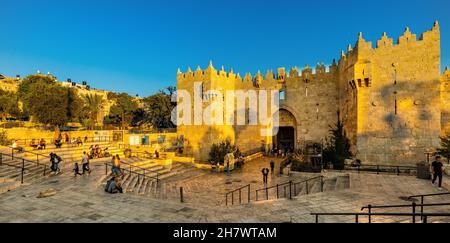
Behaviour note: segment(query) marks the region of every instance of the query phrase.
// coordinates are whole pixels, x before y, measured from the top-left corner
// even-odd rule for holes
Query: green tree
[[[448,159],[447,160],[449,163],[450,161],[450,135],[445,135],[447,136],[440,137],[441,142],[440,143],[440,148],[437,149],[438,153],[442,156]]]
[[[233,145],[231,145],[230,141],[227,140],[218,144],[213,144],[210,151],[209,155],[210,157],[210,161],[212,164],[216,164],[218,161],[222,166],[224,163],[224,159],[225,155],[229,153],[234,152],[234,148],[235,149]]]
[[[0,89],[0,115],[3,120],[5,120],[9,114],[9,116],[12,116],[18,118],[21,114],[19,107],[18,99],[16,94],[12,92],[8,92]]]
[[[171,102],[171,98],[172,94],[176,91],[175,87],[169,86],[171,87],[166,88],[167,92],[163,90],[156,94],[145,98],[144,101],[147,113],[143,120],[156,128],[174,128],[175,126],[171,120],[171,114],[176,105],[176,103]]]
[[[24,105],[24,109],[26,113],[34,117],[39,122],[50,125],[59,126],[65,125],[68,122],[78,119],[81,109],[83,100],[81,100],[74,89],[60,86],[52,75],[31,75],[26,78],[23,81],[19,86],[18,94]]]
[[[127,94],[125,93],[121,93],[116,95],[116,97],[114,101],[116,103],[111,107],[110,112],[107,121],[112,122],[110,123],[120,124],[123,129],[127,128],[131,123],[133,119],[134,115],[134,113],[138,110],[139,106],[135,99]],[[109,97],[113,97],[112,95]]]
[[[335,127],[330,126],[330,136],[326,147],[323,154],[325,162],[331,162],[334,166],[335,169],[343,169],[345,164],[345,160],[351,157],[352,155],[350,151],[350,140],[348,139],[344,130],[344,123],[341,121],[339,112],[337,112],[337,122]]]
[[[97,124],[98,120],[98,115],[103,104],[103,98],[101,95],[93,94],[89,94],[84,96],[84,104],[85,104],[84,108],[90,120],[91,128]]]

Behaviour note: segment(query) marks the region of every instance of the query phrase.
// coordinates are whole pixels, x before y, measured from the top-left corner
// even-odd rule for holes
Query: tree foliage
[[[21,116],[21,111],[19,107],[18,97],[17,94],[0,89],[0,115],[2,119],[6,119],[8,115],[14,117],[18,118],[17,117]]]
[[[440,143],[440,148],[437,149],[438,153],[442,156],[448,159],[447,160],[449,163],[450,161],[450,135],[445,135],[447,136],[440,137],[441,142]]]
[[[341,121],[339,112],[337,112],[337,121],[335,127],[330,126],[330,136],[326,145],[323,156],[325,162],[331,162],[335,169],[343,169],[345,164],[345,159],[351,158],[350,145],[350,140],[348,139],[344,130],[344,123]]]
[[[235,148],[230,142],[230,141],[227,140],[218,144],[213,144],[212,146],[209,154],[211,163],[216,164],[218,161],[222,166],[224,163],[224,159],[225,155],[229,153],[234,152]]]
[[[87,118],[86,117],[90,120],[89,122],[83,121],[83,124],[89,124],[89,127],[93,127],[98,121],[98,115],[102,107],[103,103],[103,98],[101,95],[95,94],[88,94],[83,96],[84,101],[84,105],[83,110],[86,115],[83,117]]]
[[[49,75],[30,75],[20,84],[18,93],[22,102],[23,102],[25,111],[39,122],[50,125],[59,126],[65,125],[68,122],[78,119],[83,105],[83,102],[75,89],[60,86],[56,81],[55,78]]]
[[[139,106],[135,99],[129,95],[125,93],[119,93],[121,94],[107,95],[114,100],[115,104],[111,107],[109,116],[106,120],[112,123],[117,124],[121,124],[122,128],[126,128],[130,125],[133,120],[135,113],[139,108]]]
[[[166,91],[162,90],[156,94],[155,94],[144,99],[145,109],[146,113],[144,117],[143,122],[150,124],[155,128],[174,128],[175,126],[171,120],[171,114],[177,103],[172,102],[171,99],[172,94],[176,91],[176,88],[171,86],[166,88]]]

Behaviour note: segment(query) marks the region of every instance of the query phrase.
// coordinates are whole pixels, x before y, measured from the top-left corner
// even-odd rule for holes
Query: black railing
[[[305,184],[306,192],[306,194],[310,194],[310,190],[309,188],[311,184],[311,181],[320,179],[320,189],[322,193],[323,191],[323,187],[324,183],[323,180],[324,176],[319,176],[317,177],[310,178],[299,182],[295,182],[291,181],[273,186],[271,187],[267,187],[260,189],[256,190],[255,194],[256,198],[255,199],[256,201],[265,200],[269,200],[269,191],[277,190],[276,191],[276,199],[283,198],[287,198],[289,195],[289,200],[296,196],[301,192],[297,190],[302,188],[300,187],[304,184]],[[263,198],[259,197],[259,192],[264,192],[264,196]],[[280,196],[280,191],[281,193],[282,196]]]
[[[234,205],[234,195],[237,191],[238,193],[239,206],[241,203],[242,205],[242,195],[243,197],[242,191],[245,189],[247,189],[247,202],[250,203],[251,199],[251,185],[249,184],[247,185],[229,192],[226,195],[226,207],[228,204],[228,199],[231,194],[231,205]]]
[[[358,172],[359,174],[361,171],[370,172],[376,172],[377,174],[384,173],[389,173],[398,175],[405,174],[410,175],[414,175],[410,172],[415,171],[417,172],[417,167],[413,166],[391,165],[376,165],[369,164],[365,165],[345,165],[344,170],[353,170]]]
[[[433,197],[437,196],[450,195],[450,192],[444,192],[442,193],[425,194],[424,194],[409,196],[408,199],[410,199],[410,200],[414,198],[420,198],[420,204],[424,205],[424,199],[428,197]],[[420,208],[420,212],[422,213],[424,212],[424,208],[422,205]]]
[[[416,210],[417,206],[422,208],[421,214],[423,214],[423,208],[426,207],[435,207],[446,206],[450,206],[450,203],[441,203],[421,204],[417,204],[413,201],[412,204],[392,205],[369,205],[361,208],[361,211],[367,209],[369,214],[368,217],[368,222],[371,223],[372,221],[371,213],[373,213],[372,210],[375,209],[397,208],[411,208],[412,212],[413,222],[414,224],[416,222],[415,213],[416,215]]]
[[[16,149],[9,146],[3,146],[11,149],[11,157],[22,158],[17,156],[18,155],[24,155],[26,156],[28,154],[34,156],[36,156],[36,160],[35,163],[39,164],[42,159],[42,158],[50,160],[50,156],[45,155],[23,149],[20,152],[16,147]],[[31,161],[30,159],[29,161]]]
[[[160,175],[158,172],[147,170],[149,169],[142,168],[138,166],[134,166],[134,165],[123,162],[121,162],[121,167],[120,169],[122,173],[127,172],[131,174],[134,174],[138,176],[138,182],[140,182],[141,177],[144,178],[156,180],[157,184],[158,183],[160,179]],[[105,163],[105,175],[108,175],[108,167],[113,167],[113,162],[108,162],[110,163]]]
[[[366,216],[370,217],[374,216],[378,216],[407,217],[411,217],[413,221],[414,224],[415,222],[414,218],[419,217],[421,217],[423,223],[427,223],[429,217],[450,217],[450,213],[311,213],[311,215],[315,216],[315,222],[319,224],[319,216],[354,216],[355,218],[355,223],[359,223],[361,221],[359,221],[361,216]]]
[[[20,179],[22,185],[24,182],[24,175],[27,170],[30,171],[30,169],[26,167],[26,163],[33,164],[37,167],[43,167],[43,176],[46,176],[47,168],[48,166],[45,164],[40,164],[39,161],[32,161],[24,159],[25,158],[16,157],[13,155],[6,154],[2,153],[0,153],[0,166],[4,165],[16,168],[21,170]],[[5,161],[5,157],[9,157],[11,158],[11,162],[15,160],[19,160],[21,162],[19,167],[17,164],[13,164],[6,162]]]
[[[40,143],[41,139],[45,141],[46,146],[50,145],[54,145],[57,139],[53,138],[44,138],[34,139],[30,139],[26,138],[28,139],[10,139],[13,141],[17,141],[18,145],[29,146],[33,146],[37,147]],[[114,142],[114,137],[112,136],[103,136],[85,137],[81,137],[80,135],[81,142],[84,143],[106,142]],[[59,141],[63,144],[76,145],[78,141],[72,141],[73,136],[70,139],[68,143],[66,143],[66,141],[64,137]]]

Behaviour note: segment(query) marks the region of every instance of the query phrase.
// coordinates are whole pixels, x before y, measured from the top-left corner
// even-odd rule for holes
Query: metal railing
[[[415,218],[417,217],[421,217],[423,223],[427,223],[429,217],[450,217],[450,213],[311,213],[311,215],[315,216],[315,222],[319,224],[319,216],[354,216],[355,218],[355,223],[359,223],[359,220],[361,216],[366,216],[370,217],[375,216],[388,216],[403,217],[401,216],[408,217],[412,217],[413,223],[415,223]]]
[[[247,200],[249,204],[251,200],[251,185],[249,184],[247,185],[242,187],[234,190],[227,193],[226,194],[226,206],[228,206],[228,199],[230,194],[231,196],[231,205],[234,205],[234,195],[237,191],[238,193],[239,205],[242,204],[242,190],[247,189]]]
[[[28,168],[26,168],[26,163],[33,164],[37,167],[43,167],[43,176],[46,176],[47,168],[48,166],[45,164],[40,164],[39,161],[32,161],[24,159],[25,158],[16,157],[13,155],[6,154],[2,153],[0,153],[0,166],[4,165],[12,167],[14,167],[21,170],[20,179],[22,185],[24,183],[24,179],[25,171],[32,171]],[[18,166],[15,164],[11,164],[7,162],[5,162],[5,157],[10,157],[11,159],[11,161],[17,160],[21,161],[21,165],[19,166]]]
[[[422,214],[424,213],[423,211],[424,207],[433,207],[446,206],[450,206],[450,203],[443,203],[417,204],[414,202],[411,203],[413,204],[390,205],[370,205],[361,208],[361,212],[367,209],[369,214],[368,217],[368,222],[371,223],[372,221],[372,210],[375,209],[397,208],[411,208],[412,212],[413,222],[414,224],[416,221],[415,215],[416,213],[416,209],[417,207],[421,207],[422,209],[420,213]]]
[[[409,201],[410,200],[414,198],[420,198],[420,204],[423,205],[424,205],[424,199],[428,197],[433,197],[437,196],[450,195],[450,192],[445,192],[441,193],[437,193],[427,194],[413,195],[408,197]],[[424,206],[421,206],[420,208],[420,212],[423,213],[424,211]]]
[[[134,174],[138,176],[138,182],[140,182],[140,178],[142,177],[144,178],[156,180],[156,183],[158,183],[160,179],[160,175],[158,172],[147,170],[149,169],[142,168],[138,166],[135,166],[131,164],[125,162],[121,162],[120,170],[123,174],[123,172],[127,172],[131,174]],[[105,163],[105,175],[108,175],[108,167],[113,167],[113,162]]]
[[[323,187],[324,183],[323,180],[324,176],[318,176],[316,177],[310,178],[299,182],[295,182],[291,181],[273,186],[271,187],[267,187],[260,189],[256,190],[255,194],[256,198],[255,199],[256,201],[260,201],[259,192],[264,192],[265,197],[264,197],[260,200],[269,200],[269,191],[272,190],[276,190],[276,199],[280,199],[280,192],[284,192],[282,194],[282,198],[287,198],[288,194],[289,196],[289,200],[298,195],[297,190],[301,188],[300,186],[304,184],[306,189],[306,194],[310,193],[309,185],[310,187],[310,182],[315,180],[320,179],[320,189],[322,193],[323,191]]]
[[[46,146],[50,145],[54,145],[57,139],[53,138],[43,138],[36,139],[38,138],[32,139],[28,139],[30,138],[24,139],[19,139],[10,139],[13,141],[17,141],[18,145],[31,146],[35,146],[37,147],[40,143],[41,139],[45,141]],[[80,136],[82,143],[86,143],[105,142],[114,142],[114,137],[112,136],[102,136],[86,137],[82,137]],[[77,143],[76,141],[72,142],[72,137],[70,138],[68,143],[67,144],[64,135],[62,139],[61,138],[61,143],[64,144],[76,145]],[[32,143],[35,142],[34,144]]]
[[[50,159],[50,156],[45,155],[37,153],[32,151],[28,151],[24,149],[22,151],[18,151],[18,149],[15,149],[9,146],[2,146],[11,149],[11,157],[22,158],[14,155],[25,155],[29,154],[33,156],[36,156],[36,161],[35,161],[38,165],[41,160],[40,158]]]
[[[346,165],[344,166],[344,170],[353,170],[358,172],[359,174],[361,171],[372,172],[376,172],[377,174],[384,173],[391,173],[399,175],[402,174],[413,175],[411,174],[412,170],[417,172],[417,167],[413,166],[390,165],[382,165],[374,164],[376,165],[368,164],[366,165]]]

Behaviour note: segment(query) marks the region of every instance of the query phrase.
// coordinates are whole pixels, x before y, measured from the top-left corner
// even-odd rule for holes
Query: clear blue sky
[[[450,1],[446,0],[394,0],[363,1],[359,0],[300,1],[274,0],[270,1],[201,0],[152,1],[124,0],[64,0],[0,0],[0,73],[8,75],[20,74],[24,76],[40,70],[45,73],[49,71],[62,80],[69,78],[79,82],[86,79],[93,87],[142,95],[147,95],[176,82],[176,72],[179,67],[184,71],[190,66],[194,70],[199,64],[204,69],[211,58],[216,68],[224,65],[227,71],[231,68],[240,73],[263,71],[283,66],[287,68],[294,66],[303,67],[306,63],[315,66],[317,62],[331,63],[333,58],[339,59],[340,51],[356,41],[358,32],[363,32],[365,39],[375,42],[385,30],[395,41],[408,25],[412,32],[419,34],[431,28],[435,19],[440,22],[442,37],[442,68],[450,63]]]

